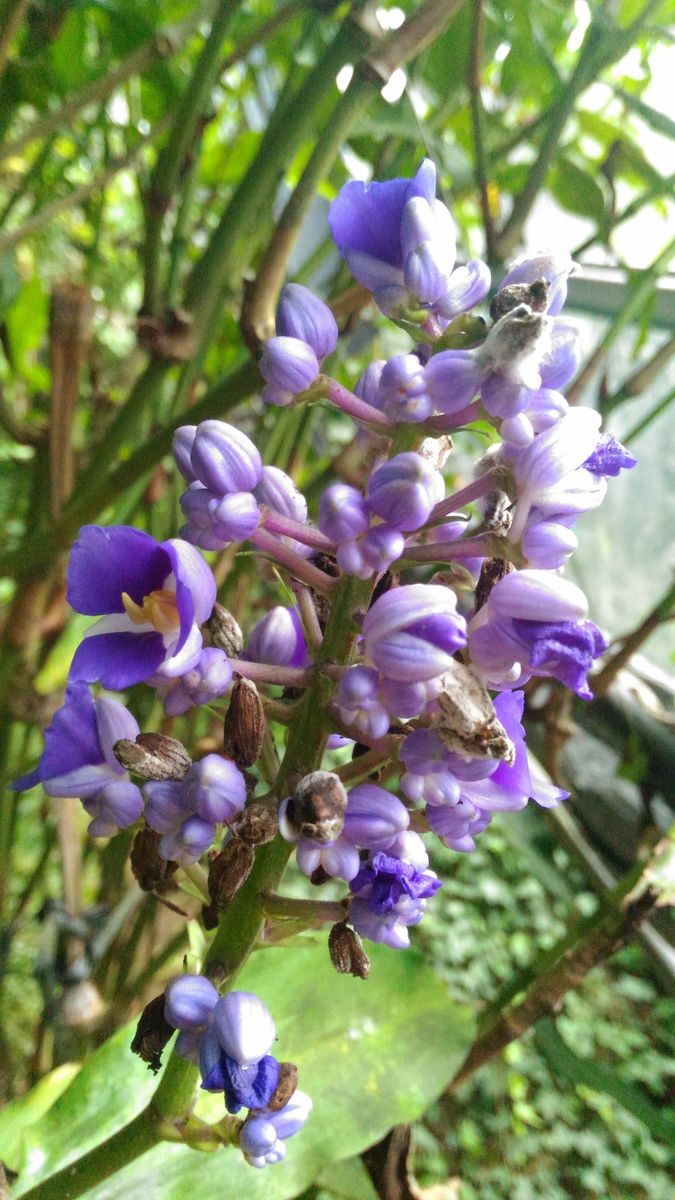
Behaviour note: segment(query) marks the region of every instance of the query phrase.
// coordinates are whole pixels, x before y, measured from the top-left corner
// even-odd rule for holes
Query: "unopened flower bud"
[[[368,977],[370,969],[370,961],[363,947],[361,939],[357,933],[344,922],[333,925],[329,935],[328,944],[331,961],[338,973],[348,973],[363,980]]]
[[[121,739],[114,744],[113,749],[116,758],[124,768],[143,779],[157,781],[175,780],[179,781],[183,779],[191,765],[192,761],[187,751],[180,741],[162,734],[152,732],[138,735],[135,742],[128,739]]]
[[[206,625],[211,637],[212,645],[223,650],[230,658],[238,658],[242,653],[244,642],[243,634],[236,620],[226,608],[220,604],[216,603]]]
[[[273,840],[278,831],[278,822],[277,815],[273,808],[265,804],[253,802],[246,807],[236,825],[235,831],[238,838],[253,845],[265,844]]]
[[[213,906],[220,911],[229,904],[250,873],[254,862],[255,852],[251,845],[235,837],[227,843],[223,850],[211,863],[208,876],[208,888]]]
[[[165,1004],[165,994],[161,993],[148,1003],[141,1014],[131,1046],[131,1051],[147,1063],[155,1075],[161,1067],[161,1054],[175,1031],[166,1019],[164,1012]]]
[[[266,729],[266,721],[263,706],[254,683],[246,678],[238,678],[233,685],[230,704],[224,719],[223,738],[224,754],[233,760],[240,769],[252,766],[257,760],[260,754]]]
[[[493,587],[505,576],[516,569],[508,560],[500,558],[488,558],[483,562],[475,593],[475,613],[486,604]]]
[[[284,821],[290,828],[292,836],[297,835],[324,844],[334,841],[341,834],[348,799],[346,791],[338,776],[331,772],[320,770],[311,773],[301,779],[287,805],[284,816]]]
[[[149,827],[138,831],[135,836],[130,854],[130,865],[135,878],[143,891],[150,892],[158,888],[175,869],[176,864],[171,863],[160,856],[159,849],[161,835]]]
[[[279,1067],[279,1074],[277,1087],[266,1105],[266,1111],[278,1112],[286,1106],[296,1091],[298,1080],[298,1067],[292,1062],[280,1062]]]
[[[312,348],[318,359],[321,359],[334,351],[338,340],[338,329],[334,316],[326,304],[304,286],[296,283],[290,283],[285,285],[281,293],[276,319],[276,331],[278,335],[298,339],[304,342]]]

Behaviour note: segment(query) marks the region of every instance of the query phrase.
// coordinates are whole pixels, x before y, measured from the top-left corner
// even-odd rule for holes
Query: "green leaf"
[[[24,1143],[29,1130],[53,1105],[58,1098],[69,1086],[80,1069],[79,1064],[69,1063],[62,1065],[43,1077],[27,1094],[9,1103],[0,1113],[0,1143],[3,1164],[16,1172],[24,1158]]]
[[[383,1135],[394,1124],[415,1120],[441,1092],[465,1055],[472,1036],[473,1020],[470,1011],[453,1003],[435,974],[418,954],[372,947],[372,969],[368,982],[335,975],[323,943],[264,950],[252,956],[236,985],[261,995],[274,1015],[277,1031],[277,1055],[298,1063],[301,1088],[311,1095],[315,1107],[305,1129],[288,1144],[288,1156],[282,1168],[257,1172],[246,1165],[237,1149],[205,1155],[181,1145],[164,1143],[87,1193],[88,1200],[122,1200],[135,1195],[170,1200],[195,1193],[202,1200],[223,1200],[224,1196],[244,1196],[249,1200],[285,1200],[300,1193],[329,1163],[356,1155]],[[77,1079],[38,1126],[31,1127],[31,1161],[41,1164],[15,1184],[15,1197],[110,1136],[144,1107],[154,1086],[143,1065],[128,1052],[129,1028],[120,1032],[86,1062]],[[214,1096],[202,1100],[197,1110],[212,1116]]]
[[[606,217],[605,194],[598,182],[590,173],[567,158],[558,161],[552,170],[549,180],[551,190],[555,198],[564,209],[595,221],[600,228],[604,228]]]

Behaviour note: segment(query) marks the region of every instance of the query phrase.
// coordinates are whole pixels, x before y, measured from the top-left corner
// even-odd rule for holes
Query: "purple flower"
[[[247,656],[251,661],[272,664],[278,666],[303,667],[310,661],[298,613],[294,607],[275,606],[256,624],[250,634],[246,648]]]
[[[303,1127],[312,1109],[312,1102],[309,1096],[300,1091],[296,1090],[289,1102],[279,1111],[272,1112],[268,1111],[249,1115],[242,1128],[240,1136],[240,1146],[248,1163],[258,1169],[280,1161],[286,1156],[284,1141],[293,1136]]]
[[[366,661],[392,680],[405,683],[423,682],[442,674],[446,670],[456,650],[466,644],[466,624],[463,617],[456,612],[456,596],[448,589],[434,584],[414,584],[393,589],[377,599],[365,617],[363,625],[363,637]]]
[[[491,275],[488,266],[480,260],[472,259],[466,265],[456,268],[450,277],[447,289],[443,297],[436,303],[435,308],[440,317],[449,320],[482,302],[487,295],[490,287]]]
[[[254,490],[254,495],[259,504],[267,506],[280,514],[305,525],[308,516],[307,505],[305,498],[289,475],[279,468],[272,466],[264,466],[259,483]],[[308,557],[313,552],[306,545],[290,537],[282,537],[282,541],[303,556]]]
[[[276,317],[276,331],[279,336],[293,338],[304,342],[312,349],[318,361],[335,351],[338,338],[338,328],[334,317],[327,305],[301,284],[289,283],[282,290]]]
[[[229,823],[240,813],[246,803],[246,784],[244,776],[232,760],[213,753],[192,764],[180,785],[185,805],[201,819],[216,824]]]
[[[410,862],[379,851],[374,853],[352,882],[351,887],[354,895],[349,908],[349,918],[357,932],[373,941],[382,942],[394,948],[405,948],[409,943],[408,926],[419,923],[426,907],[426,900],[434,894],[442,884],[432,872],[421,870]]]
[[[278,336],[268,340],[265,344],[262,357],[259,364],[260,371],[268,386],[263,389],[262,396],[264,401],[282,406],[291,403],[294,397],[305,390],[312,384],[319,374],[319,363],[315,352],[309,344],[295,337]]]
[[[364,783],[350,789],[347,809],[345,814],[344,835],[354,846],[372,850],[388,850],[397,836],[408,828],[409,822],[408,811],[398,798],[384,789],[372,784]]]
[[[341,570],[360,579],[366,579],[385,570],[402,555],[405,545],[405,540],[400,530],[393,528],[386,524],[373,525],[363,536],[355,540],[343,542],[338,548],[337,561]]]
[[[188,865],[197,861],[210,846],[215,834],[215,824],[194,815],[190,802],[179,782],[165,781],[145,784],[144,790],[146,801],[145,815],[148,825],[162,835],[158,848],[160,856],[166,860]]]
[[[217,990],[211,981],[200,975],[183,974],[170,981],[165,990],[165,1005],[164,1012],[167,1022],[175,1028],[182,1031],[204,1028],[208,1023],[219,996]]]
[[[45,748],[36,769],[17,780],[12,786],[14,790],[26,790],[41,782],[47,795],[58,797],[77,796],[87,801],[87,810],[93,818],[89,831],[93,836],[112,836],[119,828],[133,824],[142,812],[143,802],[140,790],[133,784],[113,753],[113,745],[122,738],[134,740],[140,731],[136,720],[119,701],[106,697],[93,698],[87,686],[80,682],[71,682],[66,691],[65,703],[55,714],[50,725],[45,731]]]
[[[189,483],[196,481],[220,497],[233,493],[248,492],[255,487],[261,477],[262,463],[258,449],[249,438],[234,426],[218,420],[205,420],[197,426],[184,426],[177,429],[174,438],[174,453],[179,469]]]
[[[399,354],[388,360],[380,371],[378,391],[371,401],[392,423],[425,421],[431,414],[434,406],[429,390],[425,368],[416,354]]]
[[[434,164],[425,159],[415,177],[368,184],[353,180],[344,185],[329,211],[329,222],[334,240],[355,278],[372,292],[379,305],[389,290],[400,296],[402,310],[407,303],[432,301],[441,297],[447,288],[455,257],[454,227],[447,209],[435,200],[436,174]],[[390,303],[385,303],[385,311],[391,308]]]
[[[368,530],[370,523],[368,507],[365,499],[359,490],[344,483],[336,483],[329,486],[321,496],[318,521],[318,526],[321,531],[338,545],[355,539]]]
[[[212,573],[193,546],[177,538],[159,543],[148,534],[126,526],[104,528],[92,525],[83,527],[72,549],[68,570],[68,599],[74,610],[87,615],[106,614],[88,630],[72,661],[70,679],[98,682],[118,691],[158,673],[170,678],[184,673],[197,663],[203,643],[199,627],[211,614],[217,590]]]
[[[362,665],[357,665],[348,669],[340,681],[336,695],[336,700],[342,721],[348,726],[352,726],[363,736],[376,741],[388,732],[391,721],[390,715],[379,694],[380,679],[377,671]]]
[[[333,842],[320,844],[302,837],[296,841],[296,857],[298,866],[301,872],[310,878],[318,868],[322,868],[330,877],[343,879],[348,882],[356,876],[360,867],[360,857],[358,851],[349,839],[342,834]]]
[[[426,814],[430,829],[437,834],[448,848],[465,853],[475,850],[475,837],[487,827],[491,820],[491,814],[487,811],[478,808],[469,801],[461,798],[455,806],[434,806],[427,809]]]
[[[173,716],[180,715],[186,712],[192,707],[198,707],[226,694],[232,682],[232,669],[226,654],[222,650],[215,648],[204,648],[201,652],[198,662],[192,669],[176,679],[170,680],[158,678],[157,689],[166,713]]]
[[[375,471],[370,478],[367,490],[367,500],[372,511],[395,528],[405,531],[417,530],[426,523],[434,506],[444,496],[444,485],[442,477],[429,460],[414,452],[405,452],[395,456]]]
[[[236,492],[221,496],[195,482],[190,485],[180,498],[181,509],[187,521],[181,530],[182,536],[192,544],[206,550],[221,550],[230,544],[245,541],[259,525],[261,516],[257,501],[251,492]]]
[[[227,1111],[234,1115],[244,1107],[255,1110],[263,1109],[271,1099],[279,1081],[279,1061],[269,1054],[251,1066],[242,1066],[222,1050],[218,1059],[203,1076],[201,1087],[205,1090],[213,1092],[223,1092]]]
[[[142,795],[139,788],[127,778],[110,781],[94,794],[81,798],[83,807],[91,819],[88,828],[89,835],[96,837],[112,837],[121,829],[132,825],[141,815],[143,808]]]
[[[242,1066],[253,1066],[269,1053],[276,1036],[275,1026],[269,1010],[255,994],[234,990],[219,999],[213,1012],[213,1022],[221,1047],[228,1055]]]
[[[622,469],[631,469],[637,465],[637,459],[620,443],[611,434],[601,433],[595,448],[591,454],[581,465],[595,475],[617,477]]]
[[[469,647],[473,666],[488,684],[497,688],[521,684],[529,675],[552,676],[574,689],[582,699],[591,697],[585,681],[593,659],[606,648],[605,640],[596,626],[585,620],[588,602],[580,588],[552,572],[526,568],[505,576],[494,586],[486,603],[472,619],[469,628]]]
[[[575,265],[567,251],[559,250],[544,250],[532,256],[524,256],[514,261],[502,282],[500,290],[514,284],[532,284],[543,278],[548,285],[547,310],[552,317],[563,308],[567,294],[567,280]]]

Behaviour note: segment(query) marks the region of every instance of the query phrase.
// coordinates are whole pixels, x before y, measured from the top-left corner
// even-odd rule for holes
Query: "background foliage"
[[[347,423],[327,411],[264,412],[257,398],[256,346],[268,332],[285,275],[316,287],[332,304],[349,338],[333,373],[352,381],[368,358],[399,350],[395,337],[379,332],[365,296],[354,287],[327,237],[326,207],[346,178],[412,174],[425,152],[438,163],[442,193],[458,223],[461,257],[484,254],[495,271],[521,247],[561,241],[584,266],[571,298],[583,321],[589,357],[571,393],[602,409],[610,429],[632,445],[643,465],[589,521],[578,569],[600,620],[617,636],[635,626],[662,670],[672,663],[672,571],[663,547],[673,526],[665,497],[675,469],[667,431],[675,385],[672,374],[673,122],[660,106],[669,5],[655,0],[381,3],[106,0],[102,3],[6,0],[0,30],[0,471],[0,594],[6,609],[0,670],[3,773],[9,780],[36,760],[42,728],[58,704],[80,625],[65,609],[64,552],[82,521],[135,522],[160,539],[176,533],[179,487],[167,453],[175,423],[233,414],[269,460],[290,471],[311,498],[334,468],[349,472]],[[400,1030],[380,1006],[377,971],[367,986],[378,1039],[371,1052],[395,1077],[418,1039],[437,1071],[412,1070],[406,1095],[379,1079],[381,1122],[333,1135],[318,1118],[278,1195],[327,1194],[321,1164],[357,1154],[393,1124],[419,1117],[414,1164],[423,1185],[456,1177],[461,1198],[666,1197],[672,1141],[672,1004],[667,959],[633,946],[591,975],[555,1021],[545,1022],[460,1090],[438,1100],[469,1042],[465,1003],[480,1011],[578,916],[591,912],[611,870],[627,865],[669,815],[665,785],[675,757],[668,683],[645,665],[641,684],[597,706],[591,732],[611,748],[611,766],[635,791],[604,796],[623,848],[592,872],[593,836],[525,814],[496,825],[469,859],[443,854],[444,889],[416,944],[450,986],[449,1002],[420,957],[381,956],[394,1007],[414,995]],[[3,800],[0,819],[1,1083],[11,1103],[0,1123],[2,1155],[15,1170],[49,1132],[75,1121],[82,1084],[69,1065],[101,1045],[107,1081],[127,1080],[126,1034],[103,1046],[190,952],[180,918],[129,882],[124,835],[104,846],[87,843],[78,811],[33,792]],[[256,955],[250,970],[300,957],[290,990],[272,996],[276,969],[264,977],[267,1003],[294,1024],[288,1042],[310,1048],[326,1021],[321,988],[338,989],[318,951],[284,948]],[[225,553],[215,565],[223,600],[248,630],[278,584],[254,576],[248,556]],[[216,744],[218,718],[201,713],[176,723],[176,735],[204,751]],[[337,1196],[372,1196],[367,1176],[356,1161],[330,1176]],[[332,1060],[326,1067],[326,1106],[345,1102],[343,1078]],[[146,692],[128,697],[141,722],[161,720]],[[199,1158],[191,1169],[224,1180],[222,1161]],[[149,1187],[135,1166],[117,1177],[114,1187]],[[172,1165],[195,1151],[163,1147],[153,1153]],[[550,769],[560,767],[543,733],[540,747]],[[314,977],[318,991],[298,1014],[297,1005]],[[137,1069],[138,1106],[150,1081]],[[172,897],[194,914],[194,896]],[[469,460],[458,446],[457,477]]]

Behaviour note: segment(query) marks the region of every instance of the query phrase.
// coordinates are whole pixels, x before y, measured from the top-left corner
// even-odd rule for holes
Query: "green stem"
[[[188,84],[177,107],[169,137],[159,154],[151,179],[147,199],[144,269],[145,291],[142,312],[158,316],[161,306],[161,277],[162,232],[165,216],[177,187],[188,156],[192,149],[199,121],[209,101],[211,90],[220,70],[220,52],[225,35],[238,7],[238,0],[220,0],[213,18],[209,34],[203,46]]]

